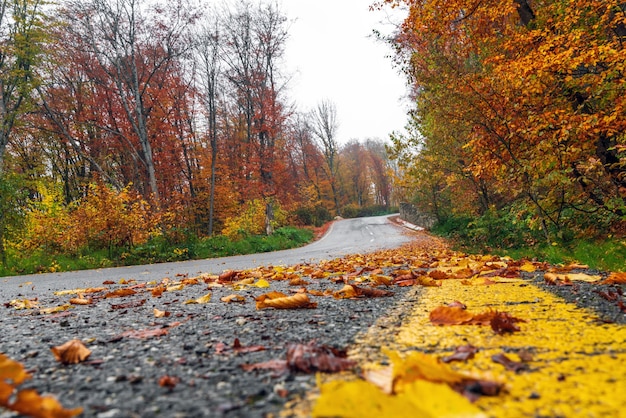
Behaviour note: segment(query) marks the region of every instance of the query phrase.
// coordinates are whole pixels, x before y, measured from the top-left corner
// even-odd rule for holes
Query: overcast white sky
[[[408,105],[405,96],[405,78],[394,69],[390,58],[391,48],[374,39],[371,35],[374,28],[389,34],[392,30],[387,13],[378,11],[369,12],[369,6],[374,0],[283,0],[279,3],[290,20],[289,39],[286,52],[286,62],[288,70],[292,75],[289,96],[294,100],[301,111],[311,110],[319,101],[327,99],[335,103],[339,122],[338,139],[341,144],[351,139],[381,138],[386,140],[392,131],[402,131],[406,122]]]

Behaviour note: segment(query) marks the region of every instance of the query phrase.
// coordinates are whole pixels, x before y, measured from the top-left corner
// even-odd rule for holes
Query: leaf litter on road
[[[63,310],[72,302],[63,303],[63,297],[91,302],[72,305],[77,309],[89,309],[91,305],[110,299],[128,299],[118,305],[145,311],[146,317],[160,318],[185,315],[188,310],[201,311],[203,304],[240,302],[236,306],[246,307],[245,298],[256,299],[256,306],[248,304],[250,310],[315,308],[322,297],[340,303],[357,303],[361,299],[393,295],[393,286],[424,289],[416,307],[421,313],[411,317],[389,346],[409,347],[414,353],[402,356],[391,349],[387,351],[393,365],[391,371],[364,370],[365,379],[320,383],[322,395],[314,411],[319,416],[342,415],[338,405],[357,405],[366,417],[367,405],[374,405],[389,416],[403,408],[410,407],[426,416],[440,416],[446,412],[480,417],[486,409],[501,417],[498,407],[519,403],[514,410],[528,412],[526,404],[531,397],[536,409],[548,413],[570,411],[566,408],[552,408],[547,403],[557,401],[552,394],[527,389],[526,375],[541,376],[545,373],[553,379],[558,368],[559,385],[564,381],[580,381],[578,367],[586,371],[596,368],[591,375],[600,378],[603,370],[621,370],[613,360],[606,360],[608,369],[577,354],[562,354],[565,343],[557,338],[550,339],[549,343],[538,343],[537,338],[562,330],[563,323],[546,323],[553,313],[560,314],[562,308],[545,293],[539,293],[522,274],[542,275],[548,265],[491,256],[469,256],[448,251],[443,245],[429,246],[410,245],[396,250],[385,250],[364,256],[359,254],[312,265],[269,266],[248,270],[228,270],[218,274],[207,274],[174,280],[168,278],[147,284],[129,280],[90,292],[80,289],[55,294]],[[353,369],[358,364],[340,349],[312,343],[290,343],[285,357],[257,363],[245,362],[240,367],[249,372],[269,370],[279,373],[332,373]],[[624,277],[615,272],[602,282],[595,275],[572,271],[582,266],[568,266],[549,272],[561,282],[581,280],[594,284],[620,285]],[[168,324],[123,331],[110,340],[161,338],[181,323]],[[244,355],[268,348],[264,345],[245,346],[237,339],[231,344],[215,347],[216,352]],[[591,343],[597,352],[610,341],[605,332],[595,329],[586,331],[581,340]],[[180,296],[167,299],[168,310],[161,310],[145,302],[144,291],[160,298],[166,291]],[[7,309],[40,310],[39,301],[24,299],[6,303]],[[272,290],[273,283],[283,281],[299,288],[293,296]],[[197,290],[203,282],[212,292],[197,297]],[[618,303],[622,294],[601,290]],[[520,353],[531,352],[535,353],[526,362]],[[427,348],[434,353],[427,356],[418,350]],[[623,335],[622,327],[616,327],[616,336]],[[465,325],[487,325],[491,327],[465,327]],[[429,393],[427,402],[420,393]],[[214,291],[218,302],[210,298]],[[615,357],[624,361],[618,351]],[[176,385],[162,385],[173,389]],[[584,320],[572,320],[577,324]]]

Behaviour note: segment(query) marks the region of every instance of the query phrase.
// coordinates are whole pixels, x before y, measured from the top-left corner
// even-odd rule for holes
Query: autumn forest
[[[289,75],[284,70],[284,58],[289,22],[275,2],[234,1],[211,7],[180,0],[157,3],[145,0],[119,0],[61,1],[54,4],[41,0],[4,1],[0,17],[2,32],[0,59],[2,106],[0,140],[0,234],[0,254],[34,252],[81,254],[87,249],[131,248],[160,236],[173,243],[190,238],[223,235],[233,239],[243,236],[269,233],[283,225],[320,225],[338,215],[351,216],[388,210],[391,204],[390,164],[382,139],[357,138],[340,145],[336,134],[341,119],[332,100],[322,98],[314,109],[300,110],[289,96]]]
[[[512,1],[454,0],[399,1],[387,0],[378,7],[408,7],[408,16],[392,41],[396,47],[396,63],[409,78],[415,106],[407,132],[394,135],[392,152],[405,172],[396,185],[408,199],[414,199],[441,221],[455,217],[470,221],[466,238],[494,246],[511,245],[531,245],[537,242],[573,241],[582,237],[623,236],[626,211],[626,87],[625,80],[626,48],[626,3],[607,0],[516,0]]]

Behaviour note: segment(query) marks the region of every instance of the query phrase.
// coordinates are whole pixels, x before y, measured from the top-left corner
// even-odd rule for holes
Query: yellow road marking
[[[439,356],[451,354],[458,345],[472,344],[480,349],[475,358],[465,364],[453,363],[457,369],[491,374],[507,382],[509,393],[493,397],[481,397],[475,404],[489,415],[495,417],[561,416],[566,417],[626,417],[626,326],[600,323],[592,312],[582,309],[532,285],[524,283],[506,283],[489,286],[466,286],[455,280],[444,280],[441,288],[424,288],[418,302],[391,346],[401,350],[410,349],[432,353]],[[489,308],[507,312],[528,322],[518,324],[522,330],[513,334],[498,335],[489,327],[471,325],[451,326],[433,326],[429,320],[429,312],[438,306],[459,300],[472,312],[482,312]],[[532,353],[531,370],[517,374],[506,370],[491,360],[492,355],[504,352],[515,360],[519,360],[514,353],[522,350]]]

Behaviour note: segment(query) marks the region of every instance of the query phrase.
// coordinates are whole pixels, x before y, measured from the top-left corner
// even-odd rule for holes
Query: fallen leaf
[[[467,345],[459,346],[456,348],[454,353],[441,359],[444,363],[448,363],[456,361],[461,361],[465,362],[470,359],[474,358],[476,352],[478,352],[478,348],[472,345]]]
[[[180,291],[184,289],[185,285],[181,283],[173,285],[170,286],[167,286],[166,289],[169,292],[173,292]]]
[[[70,298],[69,303],[76,305],[88,305],[93,303],[93,299],[89,298],[85,298],[83,294],[79,294],[77,298]]]
[[[348,381],[334,380],[320,386],[320,396],[317,400],[312,412],[312,417],[357,417],[374,416],[382,418],[401,417],[408,416],[424,418],[452,417],[483,418],[488,417],[464,397],[453,391],[449,386],[420,380],[408,384],[403,393],[395,395],[388,395],[372,384],[362,380]]]
[[[126,288],[121,288],[123,289],[117,289],[108,293],[107,293],[103,296],[106,298],[111,298],[124,297],[136,294],[134,290]]]
[[[64,409],[60,403],[52,396],[42,396],[32,389],[26,389],[18,391],[15,402],[9,405],[9,409],[17,412],[22,415],[38,418],[70,418],[81,414],[84,408]]]
[[[287,360],[282,360],[275,359],[267,361],[258,363],[250,364],[241,364],[242,369],[248,372],[258,370],[273,370],[280,373],[286,373],[290,370],[287,366]]]
[[[8,307],[12,307],[18,310],[25,309],[34,309],[39,307],[39,303],[37,299],[14,299],[5,304]]]
[[[169,388],[173,388],[179,383],[181,379],[178,377],[165,375],[160,378],[158,382],[159,386]]]
[[[161,285],[162,286],[158,286],[151,289],[151,293],[153,297],[160,297],[165,290],[166,290],[166,287]]]
[[[469,323],[474,317],[474,315],[462,307],[454,306],[451,307],[447,306],[439,306],[429,313],[430,322],[436,325],[457,325]]]
[[[4,354],[0,353],[0,384],[8,384],[7,381],[11,381],[12,385],[20,385],[24,381],[31,378],[31,374],[27,373],[23,365],[20,363],[11,359]],[[2,398],[0,395],[0,402]]]
[[[626,272],[613,272],[604,280],[599,283],[600,284],[626,284]]]
[[[51,350],[56,360],[64,364],[76,364],[85,360],[90,356],[91,352],[80,340],[75,339],[67,342],[59,346],[51,347]]]
[[[304,279],[300,277],[297,277],[290,280],[289,283],[290,286],[305,286],[310,284],[309,282]]]
[[[324,345],[319,345],[314,342],[306,344],[288,344],[286,358],[289,369],[306,373],[310,373],[318,371],[323,372],[333,373],[346,370],[353,368],[356,364],[353,360],[348,359],[345,351]]]
[[[492,356],[491,358],[494,362],[502,365],[508,370],[517,373],[528,370],[529,368],[527,364],[520,362],[514,361],[508,357],[504,353],[500,353]]]
[[[262,351],[266,350],[266,347],[261,345],[257,345],[245,346],[241,345],[239,338],[235,338],[232,348],[237,353],[246,353]]]
[[[122,309],[128,309],[133,308],[140,307],[144,305],[146,301],[145,299],[141,299],[141,300],[130,301],[125,303],[119,304],[113,304],[111,305],[111,309],[117,310]]]
[[[346,284],[342,289],[332,294],[335,299],[342,299],[364,297],[381,297],[392,296],[393,292],[381,289],[377,289],[368,287],[360,287],[356,285]]]
[[[230,294],[230,295],[220,298],[220,300],[226,303],[231,303],[235,302],[240,303],[245,303],[245,299],[243,296],[236,294]]]
[[[515,323],[520,322],[525,322],[524,320],[514,317],[505,312],[496,312],[490,321],[490,326],[496,333],[501,335],[505,333],[511,333],[516,332],[521,330]]]
[[[231,282],[235,280],[239,273],[238,271],[226,271],[224,272],[218,276],[218,281],[223,282]]]
[[[134,339],[144,339],[156,337],[163,336],[168,334],[168,328],[163,328],[155,328],[139,330],[130,330],[123,332],[117,336],[112,339],[116,341],[126,337]]]
[[[59,296],[71,295],[86,294],[97,293],[102,292],[108,290],[106,287],[98,287],[94,288],[79,288],[67,290],[53,292],[54,295]]]
[[[277,309],[287,309],[310,308],[317,308],[317,303],[311,301],[306,293],[299,293],[292,296],[287,296],[279,292],[270,292],[270,293],[262,295],[256,298],[256,309],[262,309],[270,307]],[[281,296],[276,296],[277,293]]]
[[[459,306],[439,306],[430,312],[429,317],[430,321],[435,325],[490,325],[494,331],[500,334],[510,332],[519,331],[519,328],[514,324],[518,322],[525,322],[525,320],[514,317],[505,312],[501,312],[493,310],[489,310],[481,313],[474,314]]]
[[[154,308],[153,310],[154,316],[157,318],[168,317],[172,314],[168,311],[162,311],[156,308]]]
[[[183,303],[185,304],[205,304],[209,302],[211,298],[212,294],[213,293],[207,293],[206,295],[196,298],[198,299],[193,299],[187,300]]]
[[[48,314],[62,312],[72,308],[74,307],[70,304],[68,303],[66,304],[54,307],[44,308],[39,310],[40,314]]]

